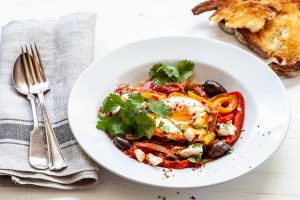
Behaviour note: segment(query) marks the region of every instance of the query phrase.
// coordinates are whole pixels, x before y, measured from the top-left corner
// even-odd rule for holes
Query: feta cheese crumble
[[[184,131],[184,135],[187,141],[192,142],[194,140],[195,136],[195,134],[192,128],[187,128],[185,132]]]
[[[233,125],[231,120],[226,123],[227,124],[221,123],[219,124],[219,128],[218,135],[223,136],[227,136],[234,135],[235,133],[236,127]]]
[[[163,159],[154,155],[150,153],[146,155],[148,156],[147,157],[148,163],[154,166],[156,166],[160,164],[162,161],[163,163]]]
[[[180,150],[178,154],[182,157],[185,158],[192,156],[197,156],[201,157],[201,156],[203,152],[203,148],[201,144],[192,144],[194,145],[189,145],[188,148],[181,150]]]
[[[134,152],[135,156],[139,162],[143,162],[145,158],[145,154],[141,149],[138,149],[134,150]]]

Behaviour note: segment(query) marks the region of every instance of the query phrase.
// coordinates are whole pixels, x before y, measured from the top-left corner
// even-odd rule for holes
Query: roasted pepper
[[[231,136],[229,136],[225,139],[226,143],[232,146],[237,140],[239,138],[243,125],[245,112],[245,108],[244,99],[241,93],[239,92],[231,92],[228,94],[236,96],[238,100],[238,104],[236,109],[234,112],[234,113],[233,125],[236,127],[235,134]]]
[[[234,110],[235,110],[238,104],[238,98],[234,95],[230,95],[230,93],[225,93],[218,95],[212,98],[211,100],[214,107],[217,107],[218,104],[220,107],[219,111],[221,115],[222,114],[225,114],[230,113]],[[225,105],[227,106],[222,106]]]
[[[187,92],[188,96],[201,102],[204,103],[209,106],[212,107],[212,102],[203,97],[200,96],[191,91],[189,91]]]

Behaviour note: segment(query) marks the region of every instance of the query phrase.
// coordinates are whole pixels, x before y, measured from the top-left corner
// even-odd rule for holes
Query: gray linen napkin
[[[67,104],[70,91],[73,84],[77,77],[83,70],[93,59],[96,15],[92,13],[78,13],[66,16],[54,21],[38,21],[34,20],[18,21],[14,21],[2,27],[0,50],[0,174],[10,177],[13,182],[21,184],[27,184],[64,189],[73,189],[86,187],[98,183],[98,167],[81,149],[76,142],[68,124],[67,113]],[[32,115],[29,102],[22,96],[18,94],[13,86],[12,79],[12,71],[15,60],[20,53],[20,49],[21,45],[27,44],[35,42],[38,47],[44,63],[49,80],[51,89],[45,96],[50,117],[61,148],[65,157],[68,167],[62,171],[54,172],[47,170],[37,170],[31,167],[28,162],[28,156],[29,134],[33,127]],[[40,124],[43,130],[43,119],[38,105],[37,105]]]

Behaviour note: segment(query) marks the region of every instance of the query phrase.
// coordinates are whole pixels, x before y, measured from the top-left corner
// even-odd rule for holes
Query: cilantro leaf
[[[163,127],[164,125],[164,123],[165,122],[161,121],[160,120],[159,127]]]
[[[181,60],[183,61],[178,62],[175,66],[163,64],[164,63],[158,63],[154,65],[153,66],[150,70],[149,73],[150,77],[157,83],[162,85],[167,83],[174,82],[178,82],[180,83],[186,80],[190,77],[192,76],[193,71],[194,67],[194,63],[190,61],[186,60]]]
[[[123,101],[119,95],[115,94],[110,94],[104,99],[102,107],[102,111],[98,115],[98,122],[96,128],[100,130],[105,131],[113,137],[119,135],[123,135],[129,131],[132,131],[136,133],[134,137],[139,138],[146,136],[150,139],[155,128],[156,123],[155,120],[148,116],[145,107],[146,102],[145,102],[143,97],[139,94],[129,94],[127,100]],[[114,111],[117,106],[121,106],[118,112],[111,115],[107,115],[103,113],[105,113]]]
[[[138,113],[141,111],[141,106],[144,101],[144,99],[141,94],[129,94],[128,96],[128,100],[124,103],[123,108],[124,111],[128,117]]]
[[[134,118],[135,121],[137,126],[136,125],[136,129],[137,133],[136,138],[140,138],[145,134],[148,139],[150,139],[152,135],[153,130],[154,132],[155,126],[156,124],[154,119],[150,118],[145,112],[141,112],[139,115],[135,115]]]
[[[198,159],[194,157],[188,157],[187,160],[192,163],[197,163],[198,161]]]
[[[166,74],[168,77],[173,78],[175,79],[180,77],[179,71],[176,66],[172,66],[168,65],[170,66],[165,65],[163,69],[163,70]]]
[[[167,117],[171,116],[172,112],[169,106],[167,106],[164,102],[160,101],[155,101],[151,98],[147,100],[147,102],[149,105],[150,110],[158,116],[163,118],[167,118]]]
[[[150,76],[154,76],[159,73],[161,73],[161,69],[165,67],[165,65],[161,63],[156,63],[158,64],[154,64],[150,70],[149,73]]]
[[[166,73],[163,69],[167,66],[166,65],[161,63],[156,63],[158,64],[152,65],[154,66],[150,69],[149,74],[156,83],[160,84],[164,84],[169,83],[167,82],[171,79]]]
[[[100,116],[97,125],[97,129],[102,130],[108,131],[111,136],[123,135],[125,132],[124,133],[124,128],[122,124],[119,119],[115,116],[109,117]]]
[[[144,102],[144,99],[142,95],[137,93],[132,93],[128,95],[128,101],[132,101],[133,103],[140,104]]]
[[[187,60],[183,60],[179,62],[176,66],[177,67],[180,74],[179,81],[180,82],[182,82],[192,76],[195,64],[192,62]]]
[[[113,93],[109,94],[104,100],[102,106],[102,111],[105,112],[112,112],[119,106],[123,105],[124,103],[125,102],[121,99],[120,95]]]

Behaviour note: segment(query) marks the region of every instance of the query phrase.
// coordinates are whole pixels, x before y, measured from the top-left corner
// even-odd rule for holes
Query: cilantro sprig
[[[130,131],[135,131],[135,137],[138,138],[145,136],[150,139],[155,128],[156,124],[155,120],[147,115],[149,112],[153,113],[157,116],[166,118],[172,114],[171,109],[165,104],[161,101],[155,101],[152,99],[145,101],[141,94],[129,94],[126,101],[122,100],[121,96],[114,93],[110,93],[104,100],[102,106],[101,112],[98,117],[97,129],[102,130],[108,132],[112,136],[123,135]],[[107,114],[113,112],[118,108],[118,112],[117,112],[112,115]]]
[[[179,62],[175,65],[175,66],[162,63],[158,63],[154,65],[153,66],[150,70],[149,73],[150,77],[157,83],[163,85],[167,83],[176,82],[181,83],[191,77],[194,69],[195,64],[192,62],[188,60],[183,60]]]
[[[188,161],[192,163],[202,162],[202,161],[201,157],[198,156],[196,157],[191,156],[187,158]]]
[[[147,102],[149,105],[150,110],[156,114],[158,116],[164,118],[166,118],[172,114],[172,112],[170,108],[171,107],[166,106],[166,104],[161,101],[155,101],[151,98],[147,100]]]

